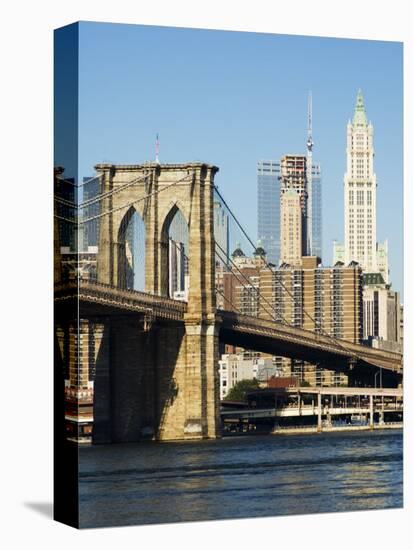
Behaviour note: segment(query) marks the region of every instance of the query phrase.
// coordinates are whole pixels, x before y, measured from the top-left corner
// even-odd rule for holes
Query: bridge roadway
[[[232,344],[243,348],[322,364],[331,368],[347,368],[350,359],[358,366],[378,368],[400,375],[403,371],[402,355],[340,340],[306,330],[265,319],[252,317],[224,310],[217,310],[217,320],[220,325],[220,341],[226,344]],[[55,286],[55,302],[63,304],[79,300],[81,315],[139,314],[153,321],[183,323],[187,307],[185,302],[133,290],[126,290],[93,281],[79,279],[68,283],[61,283]]]

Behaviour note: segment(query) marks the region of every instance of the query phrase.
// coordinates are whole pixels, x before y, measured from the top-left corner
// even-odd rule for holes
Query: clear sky
[[[343,186],[346,158],[346,123],[352,117],[358,87],[363,91],[367,115],[374,125],[375,165],[378,187],[377,233],[379,240],[389,239],[391,280],[395,289],[402,290],[402,214],[403,64],[401,43],[218,31],[97,23],[81,23],[79,35],[79,160],[80,176],[92,175],[94,165],[100,162],[139,163],[155,159],[155,133],[160,135],[160,162],[171,163],[202,160],[219,166],[216,182],[225,198],[254,239],[257,233],[257,197],[256,166],[259,159],[277,159],[285,153],[305,153],[308,90],[313,94],[313,114],[314,160],[321,163],[323,192],[323,262],[326,266],[332,262],[332,240],[344,238]]]

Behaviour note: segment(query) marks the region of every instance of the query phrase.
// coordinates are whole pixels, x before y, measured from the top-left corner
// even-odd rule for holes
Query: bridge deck
[[[263,352],[300,358],[309,361],[317,362],[321,359],[330,363],[353,359],[365,365],[386,369],[401,374],[402,370],[402,355],[332,338],[306,330],[265,319],[252,317],[224,310],[217,310],[217,320],[221,322],[220,340],[226,343]],[[88,280],[81,279],[55,286],[55,298],[57,302],[75,298],[84,304],[97,305],[119,312],[134,312],[156,319],[177,322],[184,322],[184,317],[187,310],[187,303],[185,302],[133,290],[120,289],[112,286]]]

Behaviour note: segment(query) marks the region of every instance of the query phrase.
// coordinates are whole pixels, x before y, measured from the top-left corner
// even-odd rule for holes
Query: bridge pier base
[[[171,440],[200,439],[212,439],[220,436],[218,361],[219,357],[219,321],[215,315],[205,315],[201,318],[187,314],[182,324],[153,323],[148,327],[147,321],[139,316],[122,316],[81,320],[78,334],[75,322],[58,330],[59,347],[62,351],[62,368],[68,373],[65,377],[69,399],[78,399],[77,409],[84,408],[77,422],[91,430],[78,435],[84,438],[89,436],[92,442],[97,444],[138,441],[142,439]]]
[[[175,440],[213,439],[220,436],[219,399],[219,384],[217,366],[219,357],[218,328],[215,317],[201,320],[188,315],[185,319],[185,331],[173,376],[175,388],[175,401],[164,401],[163,409],[160,413],[159,426],[156,439],[164,441]],[[164,339],[160,335],[160,343]]]
[[[184,439],[209,439],[218,437],[220,433],[219,400],[219,383],[217,366],[219,358],[219,343],[218,339],[219,329],[214,314],[210,318],[202,321],[189,315],[185,318],[186,340],[185,406]]]

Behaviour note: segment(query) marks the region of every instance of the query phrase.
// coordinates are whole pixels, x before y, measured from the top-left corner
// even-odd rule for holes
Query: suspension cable
[[[155,191],[140,198],[113,209],[88,218],[83,220],[76,220],[57,215],[54,216],[60,220],[65,221],[76,224],[84,224],[112,213],[134,205],[138,203],[148,199],[169,189],[179,183],[186,180],[191,177],[193,177],[193,174],[188,174],[179,180],[175,181],[163,188]]]
[[[102,177],[102,174],[95,175],[97,176],[92,177],[86,181],[83,182],[79,184],[75,184],[74,182],[59,176],[56,176],[56,179],[63,182],[73,186],[73,187],[78,188],[82,187],[88,184],[92,181],[101,177]]]
[[[228,259],[235,268],[245,280],[249,286],[255,290],[257,294],[257,298],[260,298],[267,303],[271,310],[272,308],[273,310],[273,305],[262,295],[259,289],[259,287],[252,287],[251,282],[248,278],[240,269],[231,258],[228,257]],[[270,313],[265,309],[264,309],[273,319],[274,321],[278,321],[277,320],[274,315],[275,314]],[[220,245],[216,242],[215,241],[216,247],[217,245],[224,255],[226,254],[225,252]],[[217,254],[221,261],[225,263],[225,262],[221,255],[217,252]],[[235,275],[231,269],[230,268],[230,272]]]
[[[259,287],[255,287],[251,285],[251,281],[248,278],[240,269],[231,258],[227,258],[231,263],[240,274],[251,288],[255,291],[258,298],[266,303],[270,308],[270,312],[261,304],[260,304],[264,311],[277,323],[277,319],[274,313],[271,312],[273,305],[260,293]],[[215,242],[216,245],[222,252],[225,256],[225,252],[219,244]],[[216,253],[221,261],[224,262],[224,260],[220,254],[217,251]],[[290,325],[282,315],[281,317],[285,324]],[[230,272],[239,280],[235,273],[230,268]],[[247,288],[244,284],[242,288]]]
[[[217,287],[215,287],[216,291],[224,298],[224,301],[227,301],[233,309],[233,311],[242,315],[243,314],[232,302],[228,297],[226,297],[224,293]]]
[[[135,178],[135,179],[122,185],[104,193],[86,200],[81,203],[77,204],[73,202],[59,197],[55,197],[56,202],[64,204],[68,206],[72,206],[78,209],[89,207],[90,205],[103,200],[139,182],[147,179],[151,175],[149,174]]]
[[[336,338],[325,331],[317,321],[308,313],[304,307],[302,309],[304,313],[324,335],[330,339],[345,351],[352,354],[356,357],[360,358],[357,354],[351,351],[343,344],[341,340]],[[243,234],[254,249],[255,249],[255,245],[248,235],[243,227],[234,214],[221,194],[218,190],[216,186],[214,186],[215,191],[234,220]],[[282,287],[291,298],[296,305],[297,302],[293,295],[287,288],[281,280],[279,282]],[[270,269],[272,273],[275,273],[271,265],[264,258],[265,265]]]
[[[247,290],[252,289],[256,294],[258,304],[258,308],[260,304],[262,308],[268,315],[269,315],[272,320],[276,321],[276,320],[271,312],[266,309],[263,305],[259,303],[258,299],[260,298],[259,289],[251,285],[251,281],[245,277],[245,275],[240,272],[243,277],[244,277],[248,284],[248,286],[242,283],[242,282],[238,277],[232,270],[231,273],[237,280],[241,285],[241,287]],[[223,259],[221,255],[217,252],[216,253],[217,255],[222,262],[224,260]],[[272,307],[271,304],[270,307]]]

